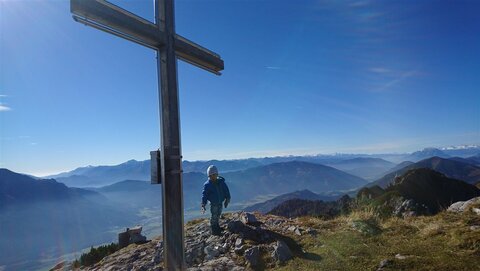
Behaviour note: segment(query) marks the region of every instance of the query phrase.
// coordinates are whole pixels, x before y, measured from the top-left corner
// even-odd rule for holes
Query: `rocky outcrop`
[[[412,169],[403,175],[396,177],[394,183],[385,189],[375,186],[361,189],[357,195],[357,199],[370,200],[382,209],[383,213],[400,217],[408,217],[422,215],[433,215],[447,208],[453,202],[469,200],[469,199],[480,196],[480,191],[477,187],[459,180],[453,179],[448,177],[443,174],[427,168]]]
[[[240,219],[242,223],[249,225],[256,226],[260,225],[260,223],[252,213],[245,212],[241,214]]]
[[[289,248],[284,241],[280,240],[276,242],[276,243],[274,246],[274,250],[272,254],[272,257],[276,260],[281,263],[283,263],[289,260],[294,257],[293,256],[292,253]]]
[[[465,200],[480,196],[480,190],[474,186],[459,180],[449,178],[438,172],[425,168],[409,171],[397,179],[394,184],[385,191],[390,192],[396,192],[404,198],[413,200],[419,204],[425,205],[429,212],[434,214],[448,207],[453,202]]]
[[[429,215],[431,214],[428,208],[428,207],[423,204],[420,204],[416,202],[412,199],[404,199],[401,197],[398,198],[394,198],[393,201],[397,203],[395,205],[394,203],[393,214],[394,216],[406,218],[407,217],[411,217],[421,215]]]
[[[466,201],[459,201],[452,204],[447,210],[451,212],[460,213],[462,213],[470,209],[475,212],[473,209],[479,209],[477,208],[472,208],[473,206],[480,205],[480,197],[476,197]]]
[[[270,215],[257,215],[241,213],[225,214],[220,224],[223,230],[222,235],[216,236],[210,234],[208,219],[189,222],[185,227],[185,258],[188,270],[240,270],[257,269],[258,267],[267,268],[282,264],[294,257],[303,255],[301,247],[290,237],[297,232],[307,234],[315,234],[312,229],[299,227],[294,220]],[[132,244],[106,257],[93,266],[80,268],[84,270],[163,270],[163,244],[162,239],[158,237],[144,244]],[[61,264],[62,268],[53,270],[64,270],[68,264]],[[245,219],[255,226],[244,223]],[[293,232],[289,229],[295,228]]]

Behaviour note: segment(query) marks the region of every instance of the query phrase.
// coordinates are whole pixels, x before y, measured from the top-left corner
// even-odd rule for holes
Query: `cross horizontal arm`
[[[143,45],[152,48],[158,48],[164,44],[164,40],[156,25],[141,17],[127,11],[117,6],[106,1],[86,0],[71,0],[71,11],[74,15],[74,19],[84,23],[90,23],[91,26],[96,26],[105,28],[112,32],[116,32],[119,36],[123,37],[128,36],[130,40],[134,39]]]
[[[153,49],[158,49],[165,45],[165,34],[156,25],[145,19],[115,5],[103,0],[71,0],[71,11],[75,20],[85,24]],[[219,55],[179,35],[175,35],[174,45],[176,54],[178,58],[208,71],[218,74],[224,69],[224,63]]]
[[[201,68],[219,75],[224,68],[224,62],[219,55],[181,36],[177,34],[175,36],[175,48],[176,56],[180,59]]]

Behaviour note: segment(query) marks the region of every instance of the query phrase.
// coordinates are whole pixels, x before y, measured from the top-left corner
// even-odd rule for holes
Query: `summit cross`
[[[182,177],[182,162],[179,117],[177,72],[177,58],[218,75],[224,69],[224,63],[219,55],[175,33],[174,18],[174,0],[155,0],[155,24],[149,21],[115,5],[103,0],[70,0],[71,12],[75,21],[79,22],[155,50],[157,54],[161,137],[159,157],[160,165],[158,174],[151,178],[159,179],[155,183],[162,183],[162,212],[164,251],[164,265],[167,270],[185,270],[184,249],[184,231]]]

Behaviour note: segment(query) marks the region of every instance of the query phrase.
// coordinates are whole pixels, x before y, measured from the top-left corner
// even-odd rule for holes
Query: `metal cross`
[[[178,99],[177,70],[177,58],[219,75],[224,66],[223,61],[219,55],[192,42],[175,33],[174,20],[174,5],[173,0],[155,0],[155,24],[106,1],[100,0],[70,0],[71,11],[76,21],[156,50],[158,67],[160,118],[161,136],[160,161],[161,165],[158,179],[163,181],[162,189],[164,257],[165,269],[170,270],[185,270],[184,251],[183,199],[182,185],[182,163],[180,133]]]

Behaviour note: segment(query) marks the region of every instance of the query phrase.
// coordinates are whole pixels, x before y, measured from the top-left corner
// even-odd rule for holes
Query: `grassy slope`
[[[407,218],[409,219],[391,218],[381,220],[375,217],[373,212],[362,211],[328,221],[306,217],[298,219],[303,225],[317,229],[318,233],[316,237],[306,236],[293,236],[304,249],[306,257],[298,257],[283,266],[279,266],[275,270],[376,270],[380,262],[385,259],[391,259],[393,264],[382,270],[480,270],[480,230],[470,230],[471,225],[480,225],[480,216],[473,213],[457,214],[442,212],[434,216]],[[365,234],[353,229],[352,224],[359,221],[368,221],[381,229],[380,233],[373,235]],[[408,257],[402,260],[394,258],[397,253]]]

